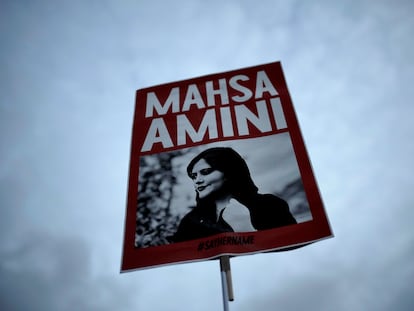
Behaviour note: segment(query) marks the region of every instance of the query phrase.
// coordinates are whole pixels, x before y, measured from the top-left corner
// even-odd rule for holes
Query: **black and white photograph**
[[[207,237],[226,232],[251,232],[276,228],[312,220],[311,214],[294,153],[289,133],[285,132],[277,135],[215,143],[141,157],[138,190],[137,220],[135,246],[140,248],[180,242]]]

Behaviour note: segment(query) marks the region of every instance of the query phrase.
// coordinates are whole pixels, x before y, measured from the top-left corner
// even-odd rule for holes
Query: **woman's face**
[[[195,189],[198,193],[200,199],[204,198],[213,193],[219,190],[223,187],[225,180],[224,174],[220,171],[213,169],[204,159],[200,159],[199,161],[195,163],[192,169],[190,176],[194,183]]]

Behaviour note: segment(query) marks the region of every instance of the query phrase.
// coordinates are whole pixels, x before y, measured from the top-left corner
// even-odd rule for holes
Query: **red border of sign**
[[[324,208],[298,122],[285,80],[280,62],[271,63],[180,81],[165,84],[143,89],[137,91],[136,104],[132,137],[128,191],[121,272],[138,269],[148,268],[177,263],[181,263],[211,259],[224,255],[239,255],[281,250],[304,245],[333,236]],[[184,84],[196,83],[230,77],[235,75],[256,72],[265,68],[270,75],[271,80],[276,82],[285,117],[302,180],[313,219],[306,222],[274,229],[245,233],[224,233],[212,237],[160,246],[144,248],[136,248],[134,244],[135,238],[139,167],[139,159],[143,154],[139,149],[145,139],[141,129],[142,125],[143,105],[138,100],[145,92]],[[230,236],[243,237],[253,236],[255,242],[251,245],[223,245],[198,252],[199,243],[210,241],[218,238]],[[176,147],[168,150],[180,149],[184,147]]]

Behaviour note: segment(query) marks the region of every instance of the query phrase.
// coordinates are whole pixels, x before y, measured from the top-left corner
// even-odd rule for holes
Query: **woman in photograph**
[[[295,219],[290,212],[286,201],[272,194],[260,194],[252,179],[247,165],[243,158],[233,149],[225,147],[215,147],[203,151],[190,162],[187,168],[187,174],[193,181],[196,193],[196,206],[182,218],[176,233],[170,238],[173,243],[201,238],[225,232],[248,232],[275,228],[296,223]]]

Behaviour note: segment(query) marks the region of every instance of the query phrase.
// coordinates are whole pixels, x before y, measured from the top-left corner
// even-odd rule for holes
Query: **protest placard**
[[[275,62],[267,64],[139,89],[136,94],[136,105],[133,125],[125,231],[121,271],[125,271],[215,258],[225,255],[233,256],[263,252],[285,250],[308,244],[332,236],[332,234],[280,63]]]

